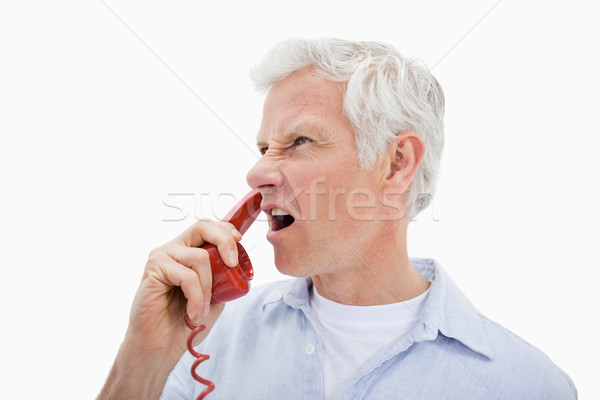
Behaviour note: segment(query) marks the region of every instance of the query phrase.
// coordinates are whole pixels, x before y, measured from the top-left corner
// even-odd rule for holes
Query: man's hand
[[[199,344],[207,335],[224,308],[224,304],[210,304],[212,277],[208,252],[198,247],[208,242],[216,245],[221,256],[228,266],[233,267],[238,264],[236,241],[241,240],[241,235],[230,223],[204,220],[197,222],[175,239],[152,251],[146,264],[142,279],[132,305],[127,332],[107,381],[98,399],[143,398],[158,398],[169,373],[186,349],[186,339],[190,332],[184,321],[184,313],[196,324],[204,323],[207,327],[196,339]]]

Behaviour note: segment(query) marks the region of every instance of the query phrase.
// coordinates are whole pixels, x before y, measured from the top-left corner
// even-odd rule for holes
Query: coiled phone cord
[[[194,349],[193,345],[193,341],[197,334],[203,331],[207,327],[203,324],[197,326],[193,325],[189,319],[186,312],[184,319],[186,324],[192,331],[188,337],[187,342],[187,349],[196,359],[192,365],[191,370],[191,374],[195,380],[207,386],[198,396],[195,400],[202,400],[207,395],[215,389],[215,384],[212,382],[201,377],[196,373],[196,369],[198,365],[210,358],[208,355],[199,353]]]
[[[207,243],[201,247],[209,253],[213,281],[211,302],[218,303],[224,303],[238,298],[249,292],[249,282],[253,276],[252,265],[246,251],[241,244],[237,243],[239,262],[238,266],[234,268],[227,267],[221,258],[214,244]],[[262,195],[257,190],[250,190],[223,219],[230,223],[243,235],[259,214],[261,210]],[[198,365],[207,360],[209,356],[195,351],[193,347],[193,341],[197,334],[205,330],[205,325],[196,326],[192,324],[186,313],[184,318],[187,326],[192,330],[187,341],[187,350],[196,358],[191,368],[191,374],[195,380],[207,386],[199,395],[196,400],[201,400],[215,389],[215,384],[199,376],[196,372]]]

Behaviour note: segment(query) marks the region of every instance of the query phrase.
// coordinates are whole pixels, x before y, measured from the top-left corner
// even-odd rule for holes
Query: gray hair
[[[265,92],[294,71],[310,66],[324,79],[345,83],[343,111],[354,129],[357,155],[361,168],[369,169],[395,138],[398,133],[407,130],[414,130],[425,144],[425,153],[411,184],[407,203],[411,219],[428,206],[433,195],[438,174],[444,139],[443,131],[444,97],[441,87],[427,67],[420,61],[402,56],[390,45],[378,42],[358,42],[335,39],[316,39],[312,40],[288,39],[276,45],[250,73],[251,79],[258,90]]]

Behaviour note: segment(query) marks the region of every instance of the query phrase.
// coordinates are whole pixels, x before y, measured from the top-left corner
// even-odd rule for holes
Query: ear
[[[395,141],[390,145],[389,172],[386,178],[386,182],[389,189],[393,189],[396,193],[404,193],[408,189],[413,178],[424,155],[425,149],[425,145],[417,133],[413,131],[402,131],[396,135]]]

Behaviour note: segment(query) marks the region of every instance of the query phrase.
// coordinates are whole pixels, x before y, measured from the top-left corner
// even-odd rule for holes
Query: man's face
[[[249,185],[263,193],[262,207],[269,219],[267,238],[274,247],[275,264],[282,273],[294,276],[309,276],[317,274],[337,272],[355,267],[363,267],[370,251],[376,251],[377,238],[381,237],[383,227],[377,213],[385,172],[385,165],[379,159],[370,171],[361,170],[356,155],[354,133],[349,122],[342,114],[343,99],[339,84],[317,77],[312,69],[307,68],[295,72],[273,87],[265,99],[262,123],[256,140],[263,156],[249,172],[247,178]],[[271,214],[290,214],[277,217]]]

